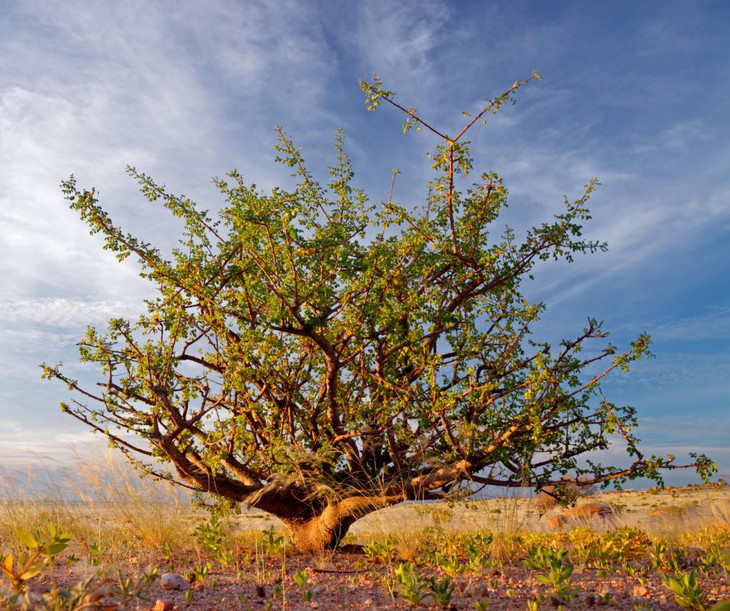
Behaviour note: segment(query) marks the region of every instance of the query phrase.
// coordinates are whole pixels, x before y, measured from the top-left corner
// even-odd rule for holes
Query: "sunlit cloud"
[[[89,324],[97,324],[113,317],[131,317],[142,312],[141,304],[133,301],[110,301],[71,299],[61,297],[53,298],[49,297],[36,299],[23,299],[15,301],[0,301],[0,321],[13,327],[12,332],[17,332],[16,325],[29,323],[37,325],[56,327],[72,327],[76,328]]]

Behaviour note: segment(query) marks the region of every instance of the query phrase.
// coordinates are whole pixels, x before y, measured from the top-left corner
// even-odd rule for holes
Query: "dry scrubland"
[[[293,553],[280,523],[257,511],[213,516],[206,510],[193,508],[186,494],[161,483],[139,479],[118,463],[97,461],[74,472],[65,483],[49,488],[43,501],[29,499],[27,483],[6,479],[0,506],[0,557],[9,572],[17,572],[18,562],[52,539],[51,523],[56,526],[57,539],[69,538],[67,547],[54,555],[52,548],[38,549],[36,567],[16,583],[17,596],[8,576],[1,581],[2,599],[7,608],[30,608],[75,609],[153,609],[160,599],[179,609],[407,608],[412,606],[469,609],[588,609],[704,609],[730,598],[730,488],[721,486],[597,494],[579,499],[579,506],[590,503],[612,507],[607,517],[567,520],[559,527],[549,527],[549,519],[564,510],[543,499],[511,498],[450,504],[407,504],[379,511],[355,524],[343,550],[323,556],[304,556]],[[185,575],[192,587],[188,592],[162,591],[158,575],[171,571]],[[37,533],[36,542],[23,533]]]

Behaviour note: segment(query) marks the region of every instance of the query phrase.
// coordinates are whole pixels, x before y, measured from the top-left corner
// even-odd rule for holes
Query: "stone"
[[[160,579],[160,585],[163,590],[188,590],[191,588],[189,584],[182,575],[175,573],[164,573]]]
[[[114,591],[109,588],[105,587],[101,587],[95,589],[90,593],[86,596],[86,602],[99,605],[104,603],[106,599],[110,598],[114,596]]]
[[[173,611],[175,607],[175,601],[171,599],[157,599],[152,611]]]
[[[609,518],[617,516],[617,509],[612,505],[601,503],[586,503],[588,504],[579,505],[564,511],[560,514],[553,516],[546,521],[548,527],[556,529],[569,525],[581,520],[588,520],[592,518]]]

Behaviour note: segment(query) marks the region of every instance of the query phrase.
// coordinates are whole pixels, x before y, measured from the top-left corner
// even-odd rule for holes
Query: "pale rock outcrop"
[[[160,579],[160,585],[163,590],[188,590],[191,588],[189,584],[182,575],[175,573],[164,573]]]

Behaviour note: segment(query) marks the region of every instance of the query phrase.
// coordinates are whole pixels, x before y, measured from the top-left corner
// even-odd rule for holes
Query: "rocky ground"
[[[190,592],[162,590],[159,579],[143,593],[146,600],[136,599],[118,605],[121,596],[113,594],[99,599],[100,609],[180,609],[201,610],[288,609],[400,609],[414,606],[402,598],[391,567],[369,561],[361,551],[345,551],[332,556],[318,557],[290,555],[285,558],[270,558],[236,570],[213,569],[206,577],[205,583],[193,583]],[[570,602],[551,595],[550,588],[537,582],[534,572],[518,565],[489,569],[481,574],[467,574],[457,577],[451,602],[442,604],[445,609],[528,609],[528,601],[542,601],[538,608],[556,608],[560,605],[572,609],[681,609],[663,583],[660,571],[646,578],[628,577],[624,572],[607,573],[591,569],[574,569],[571,588],[575,593]],[[725,575],[720,572],[700,578],[699,583],[710,604],[730,599],[730,588]],[[57,585],[73,583],[76,576],[73,567],[63,566],[57,570]],[[118,586],[116,578],[102,577],[96,583],[95,592],[99,595]],[[417,571],[424,576],[435,575],[439,580],[444,576],[425,566]],[[438,606],[432,596],[425,595],[420,605],[434,608]],[[295,584],[294,577],[299,570],[306,574],[306,585]],[[45,580],[33,589],[39,592],[50,589],[50,583]],[[395,591],[395,599],[389,592],[389,582]]]

